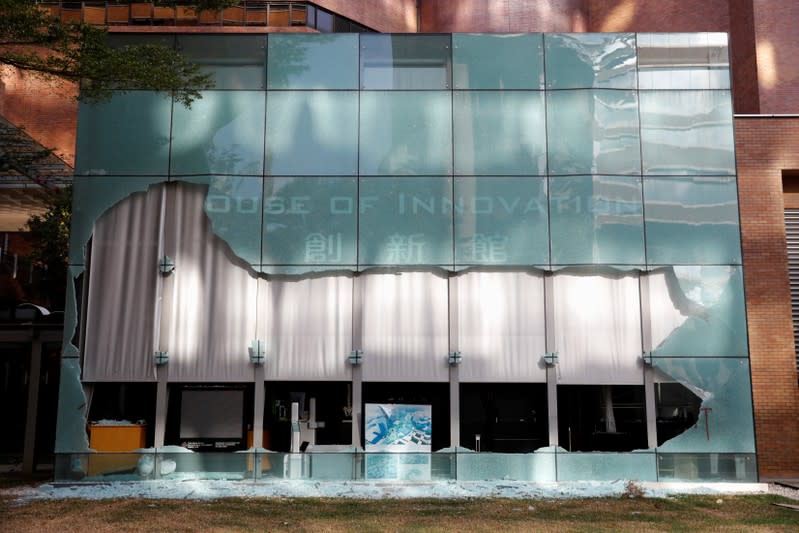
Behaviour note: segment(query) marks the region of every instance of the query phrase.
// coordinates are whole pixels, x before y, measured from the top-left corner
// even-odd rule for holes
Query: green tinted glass
[[[360,142],[359,147],[361,175],[401,175],[416,174],[435,175],[450,174],[452,169],[452,147],[451,92],[414,91],[410,92],[361,92],[360,123]]]
[[[544,89],[543,48],[542,34],[452,34],[453,50],[453,83],[455,89]]]
[[[647,256],[649,264],[741,264],[741,259],[737,190],[735,178],[715,177],[692,178],[686,177],[668,177],[660,178],[646,177],[644,181],[644,192],[647,240]]]
[[[452,263],[452,179],[444,177],[405,177],[401,178],[361,178],[359,192],[359,265],[446,265]]]
[[[358,92],[338,91],[270,91],[267,98],[266,173],[274,175],[356,175],[358,162]]]
[[[170,97],[161,93],[138,91],[112,94],[109,100],[101,103],[81,103],[79,107],[75,171],[80,175],[167,175],[169,158],[171,103]]]
[[[263,218],[263,264],[288,266],[299,265],[347,265],[351,267],[356,264],[357,188],[356,178],[298,178],[283,177],[279,178],[265,178]]]
[[[265,96],[263,92],[247,91],[206,91],[190,110],[178,104],[175,104],[171,164],[172,175],[216,173],[220,174],[259,175],[263,173],[264,144],[264,118]]]
[[[269,89],[358,89],[358,36],[353,34],[286,34],[270,33],[268,43],[268,72],[267,83]]]
[[[636,89],[636,60],[635,35],[631,33],[575,33],[571,34],[544,34],[547,89],[598,88]]]
[[[360,35],[360,66],[361,88],[368,90],[446,90],[450,88],[451,48],[449,35],[421,35],[403,34],[385,35],[370,33]]]
[[[642,265],[644,261],[644,242],[641,179],[632,177],[581,176],[577,177],[550,177],[550,212],[552,263],[557,265],[590,264]]]
[[[730,89],[728,42],[727,33],[637,33],[639,80],[639,88],[644,89]]]
[[[544,175],[546,171],[546,138],[543,93],[520,91],[506,92],[494,91],[454,92],[453,98],[454,118],[455,174],[467,175]]]
[[[547,97],[547,119],[549,163],[549,172],[554,175],[571,174],[640,174],[640,144],[637,94],[633,91],[607,90],[566,90],[548,92]]]
[[[546,183],[544,178],[502,177],[479,178],[471,177],[456,177],[455,182],[455,263],[461,265],[545,265],[549,263]]]
[[[684,385],[702,400],[700,411],[696,413],[697,421],[694,426],[660,446],[657,452],[696,452],[755,453],[754,429],[752,419],[751,386],[748,359],[739,358],[655,358],[654,363],[657,381],[675,381]]]
[[[716,266],[676,266],[657,268],[646,275],[649,286],[653,354],[660,356],[747,356],[748,352],[745,308],[742,271],[740,267]]]
[[[261,241],[260,227],[261,229],[262,178],[229,176],[194,176],[177,178],[181,181],[205,187],[204,212],[210,220],[213,233],[228,244],[235,255],[251,265],[260,263]],[[189,189],[183,189],[183,195]]]
[[[687,174],[692,175],[735,175],[735,167],[732,105],[729,91],[641,91],[640,98],[642,156],[644,174],[659,175]]]
[[[203,72],[211,74],[215,90],[256,90],[265,88],[266,68],[266,39],[264,35],[178,35],[176,47],[194,63],[200,65]]]

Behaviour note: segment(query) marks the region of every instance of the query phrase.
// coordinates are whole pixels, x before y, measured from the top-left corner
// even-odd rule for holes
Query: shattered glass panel
[[[384,178],[361,178],[359,193],[360,220],[359,225],[359,265],[452,265],[452,239],[453,235],[452,220],[452,178],[442,177],[405,177],[400,179]]]
[[[357,178],[286,178],[266,178],[263,211],[263,253],[262,264],[267,265],[284,265],[355,266],[357,259]]]
[[[59,404],[57,418],[55,452],[59,453],[70,452],[84,452],[90,449],[86,432],[88,406],[80,378],[81,369],[79,359],[71,357],[64,357],[61,364],[59,391]],[[83,465],[74,465],[76,470]]]
[[[646,276],[649,287],[649,295],[653,354],[659,356],[737,356],[746,357],[748,353],[743,278],[740,267],[717,266],[676,266],[660,268],[650,271]]]
[[[455,89],[544,89],[543,46],[542,34],[453,34],[453,81]]]
[[[545,265],[549,263],[546,185],[546,180],[542,178],[516,177],[455,177],[455,262],[460,265]]]
[[[264,116],[265,96],[263,92],[247,91],[204,91],[201,98],[188,109],[180,105],[175,105],[171,162],[172,175],[187,174],[205,174],[209,173],[247,175],[260,175],[263,170],[264,148]]]
[[[204,185],[208,187],[204,203],[204,211],[211,223],[213,233],[224,241],[238,257],[252,265],[260,263],[261,255],[261,216],[263,183],[261,178],[226,176],[198,176],[178,178],[182,182]]]
[[[549,179],[550,193],[550,214],[552,263],[557,265],[596,264],[638,265],[644,264],[644,246],[643,215],[640,177],[579,176],[575,177],[553,177]]]
[[[79,107],[75,171],[76,175],[166,175],[168,170],[170,139],[170,126],[172,102],[168,94],[140,91],[113,94],[109,100],[99,103],[81,103]]]
[[[608,481],[622,479],[627,479],[643,481],[657,481],[657,463],[655,453],[647,452],[617,453],[571,453],[559,451],[556,455],[557,463],[557,481]]]
[[[735,175],[733,121],[731,96],[729,91],[643,91],[639,92],[643,172],[648,175]]]
[[[358,89],[358,36],[354,34],[312,34],[270,33],[268,37],[268,68],[267,85],[269,89]]]
[[[451,92],[362,92],[360,96],[360,142],[359,149],[360,159],[359,174],[364,175],[411,175],[415,174],[436,175],[450,174],[452,170],[452,109]]]
[[[102,452],[83,455],[80,459],[85,467],[86,476],[82,481],[138,481],[155,479],[155,453],[116,453]]]
[[[738,193],[735,178],[711,177],[698,178],[678,177],[659,178],[649,177],[644,180],[644,196],[646,219],[647,257],[649,264],[741,264],[738,202]]]
[[[66,287],[66,293],[64,311],[64,330],[62,346],[62,356],[65,358],[78,358],[80,355],[77,345],[78,341],[76,340],[79,336],[78,326],[80,319],[80,315],[78,311],[78,297],[77,292],[82,285],[84,270],[84,266],[69,266]]]
[[[746,358],[711,358],[707,357],[685,358],[672,358],[656,357],[653,362],[656,372],[656,382],[677,382],[689,389],[702,400],[696,425],[658,447],[658,452],[700,452],[755,453],[755,447],[749,364]]]
[[[547,133],[549,160],[549,173],[553,175],[564,174],[640,174],[640,145],[637,94],[633,91],[605,90],[565,90],[547,92]]]
[[[453,94],[455,167],[455,173],[463,175],[542,175],[546,173],[546,138],[543,93],[530,91],[503,92],[499,91],[462,91]]]
[[[77,265],[83,265],[85,259],[84,254],[85,247],[92,235],[96,220],[107,210],[132,194],[139,192],[146,192],[150,186],[166,180],[166,178],[154,177],[122,177],[106,178],[98,176],[85,177],[75,176],[73,182],[73,208],[70,235],[70,264]],[[146,246],[152,244],[152,236],[148,239],[146,235],[137,235],[137,246],[142,245]],[[121,246],[127,246],[131,245],[126,240],[121,239],[116,245]]]
[[[270,91],[267,98],[266,173],[273,175],[355,175],[358,167],[358,93],[345,91]]]
[[[159,246],[164,225],[165,185],[151,187],[146,193],[140,192],[129,195],[97,218],[91,243],[91,257],[84,299],[85,338],[81,347],[83,358],[83,379],[89,381],[133,381],[154,379],[152,357],[154,334],[154,317],[157,309],[159,278]],[[124,312],[120,312],[120,303],[124,301]]]
[[[546,76],[548,89],[592,88],[636,89],[636,74],[636,62],[635,33],[574,33],[572,34],[545,34]]]

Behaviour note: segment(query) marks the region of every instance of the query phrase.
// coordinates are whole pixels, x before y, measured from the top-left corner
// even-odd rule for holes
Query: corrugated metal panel
[[[789,276],[790,280],[792,312],[795,347],[799,347],[799,209],[785,209],[784,216],[786,231]],[[799,369],[799,353],[797,354],[797,369]],[[794,351],[799,352],[798,348]]]

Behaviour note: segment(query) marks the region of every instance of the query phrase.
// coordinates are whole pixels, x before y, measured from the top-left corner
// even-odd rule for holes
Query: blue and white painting
[[[431,449],[432,425],[432,409],[430,405],[384,404],[367,404],[365,406],[365,447],[367,452],[424,452],[429,453]]]

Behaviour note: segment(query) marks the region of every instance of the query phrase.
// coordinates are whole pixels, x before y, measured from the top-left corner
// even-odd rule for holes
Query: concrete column
[[[547,365],[546,369],[549,443],[550,446],[559,446],[558,427],[557,382],[557,365]],[[545,318],[545,348],[547,353],[557,351],[555,344],[554,311],[553,295],[554,291],[554,281],[552,273],[545,273],[544,280]]]
[[[460,446],[460,396],[459,365],[449,365],[449,379],[450,429],[450,446],[455,447]],[[459,326],[458,303],[458,278],[454,275],[450,275],[448,279],[448,300],[449,322],[449,352],[459,352]]]
[[[161,273],[158,264],[152,267],[159,269],[158,280],[156,284],[156,304],[154,322],[154,340],[153,351],[166,351],[168,343],[164,339],[163,331],[168,331],[168,321],[174,314],[173,304],[174,280],[176,273],[166,274]],[[164,446],[168,401],[168,363],[155,368],[157,380],[156,405],[154,436],[153,446],[157,449]],[[174,231],[177,222],[175,216],[174,210],[167,209],[170,198],[168,185],[163,185],[161,192],[161,208],[159,216],[159,262],[164,255],[170,255],[174,258],[174,253],[176,237]],[[181,267],[177,264],[176,269]]]
[[[37,417],[42,354],[42,342],[37,333],[35,333],[31,343],[31,350],[29,370],[29,378],[26,413],[26,420],[24,440],[23,463],[23,472],[29,474],[34,472],[35,468],[35,446]]]
[[[154,435],[154,446],[156,449],[164,446],[168,401],[168,364],[156,368],[157,379],[156,408]]]
[[[657,419],[654,378],[654,368],[644,359],[643,371],[644,375],[645,401],[645,410],[647,429],[647,438],[648,448],[653,449],[657,447]],[[642,354],[648,354],[653,350],[651,336],[650,294],[649,293],[649,279],[647,273],[643,273],[639,276],[640,300],[640,305],[642,349]]]
[[[363,280],[361,275],[357,274],[353,278],[352,319],[352,350],[362,350],[363,342]],[[351,442],[353,446],[361,447],[361,434],[360,429],[362,418],[362,365],[352,365],[352,438]],[[363,354],[364,360],[369,357],[369,354]]]
[[[264,365],[256,365],[254,369],[254,399],[253,422],[252,426],[253,430],[253,439],[252,446],[257,449],[263,447],[263,424],[265,396],[265,370]]]

